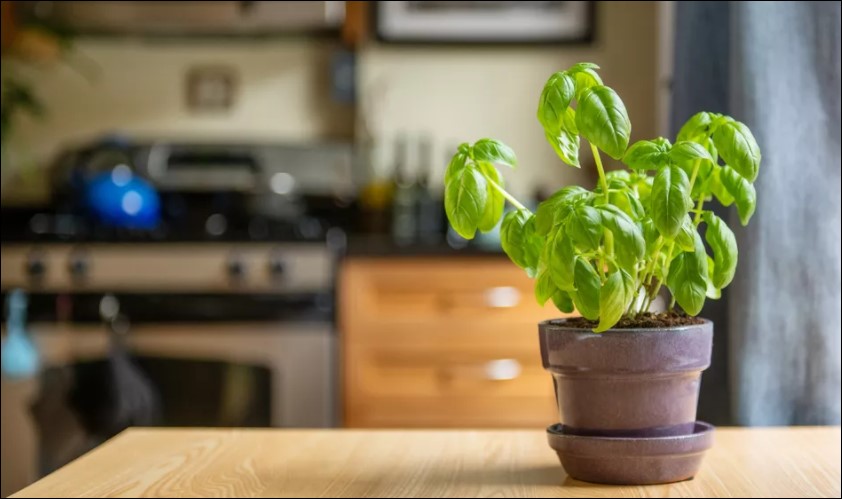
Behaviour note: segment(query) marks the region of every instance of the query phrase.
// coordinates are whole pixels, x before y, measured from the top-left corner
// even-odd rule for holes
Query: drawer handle
[[[520,302],[521,298],[521,294],[519,290],[513,287],[505,286],[493,287],[486,290],[485,297],[487,306],[494,308],[511,308],[517,306]]]
[[[520,376],[521,372],[521,365],[516,359],[496,359],[486,363],[484,371],[487,379],[499,381],[512,380]]]

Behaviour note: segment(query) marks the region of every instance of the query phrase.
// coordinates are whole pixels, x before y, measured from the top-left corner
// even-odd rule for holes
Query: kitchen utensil
[[[100,302],[100,316],[109,332],[110,343],[109,354],[104,376],[100,365],[77,365],[77,377],[79,381],[72,396],[72,402],[88,432],[107,439],[130,426],[153,426],[160,420],[161,409],[158,394],[145,374],[132,360],[127,349],[126,340],[130,326],[127,318],[119,313],[119,301],[112,295],[105,295]]]
[[[19,289],[15,289],[8,295],[7,304],[7,335],[2,341],[2,373],[11,378],[27,378],[35,374],[39,367],[39,357],[37,349],[28,334],[25,327],[27,300],[25,293]]]

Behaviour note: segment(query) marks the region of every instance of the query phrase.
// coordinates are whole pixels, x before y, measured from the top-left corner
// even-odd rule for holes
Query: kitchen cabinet
[[[533,295],[533,281],[503,257],[498,256],[440,257],[349,258],[342,264],[339,286],[339,315],[343,393],[344,423],[346,427],[543,427],[557,419],[551,377],[543,371],[540,360],[537,331],[537,322],[562,315],[549,303],[544,307],[538,306]]]

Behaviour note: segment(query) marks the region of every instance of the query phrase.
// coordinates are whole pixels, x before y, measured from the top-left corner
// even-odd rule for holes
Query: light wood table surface
[[[720,429],[697,478],[676,484],[641,487],[598,486],[568,479],[541,431],[391,430],[276,430],[130,429],[95,450],[18,493],[12,497],[223,497],[227,496],[284,497],[656,497],[840,496],[840,428]]]

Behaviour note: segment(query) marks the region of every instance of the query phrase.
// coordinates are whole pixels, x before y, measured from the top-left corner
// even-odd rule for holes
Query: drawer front
[[[462,328],[474,321],[534,325],[545,319],[563,316],[550,302],[540,307],[534,297],[534,281],[528,278],[523,271],[504,258],[483,258],[474,260],[454,258],[450,260],[406,260],[396,259],[387,261],[361,260],[347,262],[343,267],[341,279],[342,304],[347,318],[353,322],[359,320],[369,325],[376,324],[395,327],[422,322],[439,324],[450,322],[449,333]],[[366,327],[353,332],[358,340],[369,332]]]
[[[537,344],[531,349],[511,349],[492,344],[473,348],[448,346],[447,348],[349,346],[346,350],[348,364],[345,370],[347,387],[354,392],[346,407],[346,425],[355,427],[380,426],[480,426],[526,426],[545,425],[554,420],[555,408],[552,379],[541,367]]]
[[[352,260],[343,266],[340,282],[340,330],[342,341],[345,423],[349,427],[544,427],[557,419],[552,379],[541,367],[537,323],[545,319],[563,316],[550,304],[544,307],[538,305],[533,296],[534,281],[504,258],[454,259],[448,260]]]

